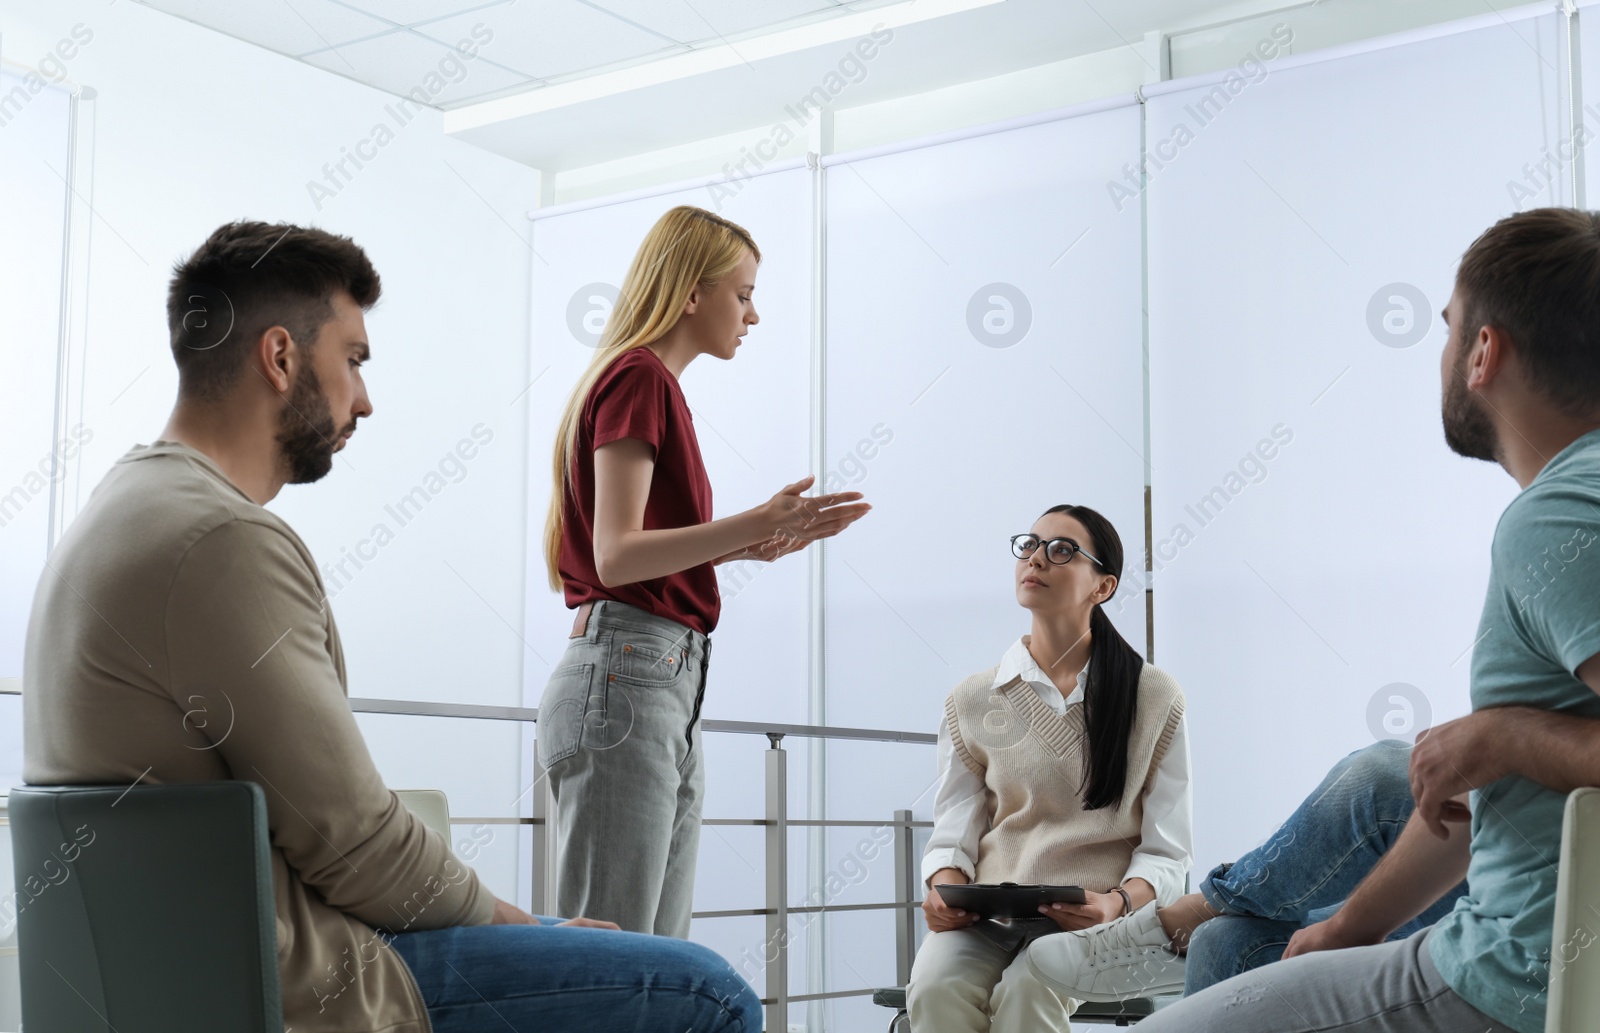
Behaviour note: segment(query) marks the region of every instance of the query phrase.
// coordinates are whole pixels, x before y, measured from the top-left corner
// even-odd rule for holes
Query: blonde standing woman
[[[702,209],[681,205],[667,212],[650,230],[632,261],[596,353],[565,406],[558,429],[553,464],[554,489],[543,542],[550,583],[577,612],[569,643],[544,692],[537,729],[539,753],[558,803],[558,913],[614,921],[625,930],[688,937],[704,785],[699,719],[720,599],[713,566],[735,559],[774,560],[843,530],[870,509],[858,491],[803,497],[814,476],[790,484],[758,507],[713,520],[712,493],[679,377],[700,354],[731,360],[758,317],[752,299],[760,251],[746,229]]]

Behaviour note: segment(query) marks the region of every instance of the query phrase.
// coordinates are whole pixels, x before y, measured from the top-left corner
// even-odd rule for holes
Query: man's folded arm
[[[209,532],[188,550],[171,587],[166,616],[172,694],[181,711],[192,711],[199,695],[208,716],[203,733],[237,779],[258,782],[265,792],[272,840],[302,881],[315,888],[328,903],[369,924],[398,931],[489,923],[495,899],[479,879],[384,786],[349,708],[347,694],[330,651],[325,604],[307,552],[283,532],[262,523],[236,519]]]

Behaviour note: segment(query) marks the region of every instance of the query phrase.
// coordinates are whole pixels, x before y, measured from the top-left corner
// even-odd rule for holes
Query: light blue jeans
[[[1197,888],[1211,906],[1226,914],[1201,924],[1194,932],[1187,950],[1186,996],[1239,974],[1279,960],[1295,930],[1329,918],[1395,842],[1414,809],[1408,776],[1409,748],[1390,742],[1380,742],[1345,756],[1266,843],[1232,863],[1217,866]],[[1466,891],[1465,881],[1389,937],[1389,941],[1402,940],[1442,919]]]
[[[628,931],[688,938],[704,795],[700,714],[711,647],[709,637],[680,623],[613,600],[599,600],[579,635],[572,637],[542,696],[537,731],[539,762],[545,767],[557,805],[557,909],[562,916],[610,920]]]
[[[700,945],[664,937],[600,929],[559,927],[557,918],[541,918],[542,925],[499,925],[460,927],[398,934],[389,945],[399,953],[417,981],[435,1033],[481,1033],[498,1030],[532,1033],[572,1030],[601,1033],[761,1033],[763,1020],[759,997],[718,954]]]

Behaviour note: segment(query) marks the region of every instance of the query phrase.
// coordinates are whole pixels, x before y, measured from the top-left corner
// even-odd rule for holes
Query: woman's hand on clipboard
[[[966,884],[970,881],[964,872],[955,868],[945,868],[937,871],[928,880],[929,890],[922,904],[928,928],[934,932],[948,931],[967,927],[980,920],[978,915],[946,905],[936,888],[940,884]]]
[[[1056,903],[1040,906],[1040,912],[1054,921],[1064,931],[1080,930],[1109,922],[1123,914],[1124,904],[1122,896],[1114,892],[1102,893],[1085,890],[1085,904]]]

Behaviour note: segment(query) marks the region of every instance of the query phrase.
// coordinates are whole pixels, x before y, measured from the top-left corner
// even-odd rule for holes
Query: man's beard
[[[1462,357],[1453,367],[1443,392],[1442,419],[1446,443],[1455,452],[1463,457],[1494,462],[1498,460],[1498,440],[1495,428],[1485,409],[1485,404],[1474,397],[1467,385],[1465,364],[1466,350],[1457,342],[1457,354]]]
[[[328,402],[313,368],[307,363],[302,365],[287,397],[287,404],[280,414],[280,428],[276,438],[281,450],[282,460],[289,472],[287,483],[300,484],[315,482],[331,471],[334,450],[346,432],[335,427]]]

